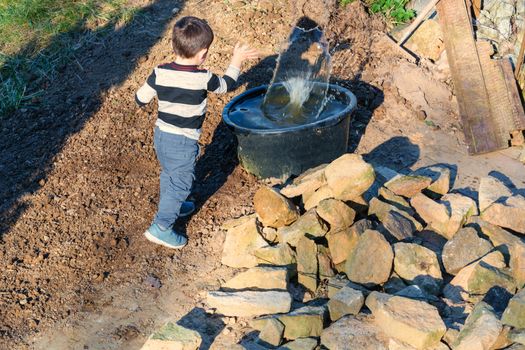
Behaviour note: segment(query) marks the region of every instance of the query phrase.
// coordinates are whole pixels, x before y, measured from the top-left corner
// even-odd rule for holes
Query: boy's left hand
[[[231,64],[236,67],[240,69],[243,61],[247,59],[254,59],[259,57],[260,53],[256,49],[252,48],[248,45],[237,42],[235,46],[233,51],[233,55]]]

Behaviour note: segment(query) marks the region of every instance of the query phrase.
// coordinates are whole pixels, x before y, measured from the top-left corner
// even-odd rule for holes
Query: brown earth
[[[469,157],[463,143],[446,63],[422,62],[418,65],[409,62],[385,40],[383,23],[379,17],[370,17],[358,1],[342,9],[331,2],[330,10],[312,14],[307,0],[299,8],[284,1],[249,1],[193,0],[183,4],[160,0],[143,3],[143,9],[133,22],[123,27],[107,28],[111,33],[77,50],[77,63],[64,67],[58,80],[50,85],[40,105],[15,113],[2,124],[0,143],[4,151],[0,157],[2,184],[0,188],[1,241],[0,256],[0,349],[138,349],[152,330],[169,317],[182,318],[185,323],[200,330],[205,340],[204,348],[227,349],[226,344],[243,336],[247,325],[244,320],[204,316],[203,291],[215,288],[233,272],[219,263],[224,234],[219,227],[224,220],[253,212],[251,197],[261,183],[237,165],[235,138],[220,121],[222,108],[239,91],[269,82],[278,48],[303,10],[321,22],[326,21],[326,34],[333,49],[333,80],[351,89],[358,98],[358,107],[353,117],[349,150],[364,154],[368,161],[402,171],[425,164],[446,163],[457,169],[456,189],[474,195],[478,179],[490,171],[501,171],[523,188],[525,181],[523,165],[516,161],[516,149],[477,157]],[[216,35],[206,66],[219,73],[226,68],[234,43],[240,39],[250,42],[269,56],[245,66],[239,90],[227,95],[210,97],[208,117],[202,135],[203,152],[197,167],[197,178],[193,194],[199,211],[178,225],[189,235],[189,245],[181,251],[172,251],[149,243],[142,236],[156,210],[159,171],[152,144],[155,106],[140,110],[134,105],[134,93],[155,66],[171,59],[169,28],[178,17],[190,14],[205,18],[209,21]],[[171,15],[174,5],[182,9],[175,16]]]

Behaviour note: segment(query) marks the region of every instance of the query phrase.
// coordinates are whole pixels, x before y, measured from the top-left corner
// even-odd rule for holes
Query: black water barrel
[[[225,107],[223,111],[223,120],[233,131],[238,141],[238,156],[242,166],[249,172],[260,178],[278,178],[284,180],[293,175],[298,175],[311,168],[331,161],[346,153],[348,144],[350,117],[356,106],[356,96],[345,88],[331,83],[328,90],[328,95],[336,96],[345,105],[344,109],[315,122],[309,124],[269,129],[258,129],[250,128],[234,123],[230,117],[230,111],[234,109],[236,105],[246,100],[265,94],[268,86],[266,85],[250,89],[232,99]]]

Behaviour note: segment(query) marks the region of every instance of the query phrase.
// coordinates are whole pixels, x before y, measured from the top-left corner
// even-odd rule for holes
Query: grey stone
[[[490,205],[481,215],[482,219],[492,224],[502,227],[507,228],[522,234],[525,234],[525,197],[518,195],[507,198],[504,203],[497,202]]]
[[[507,325],[517,328],[525,328],[525,289],[522,289],[511,299],[506,309],[503,314],[502,318],[502,322]]]
[[[295,222],[289,226],[279,228],[277,232],[280,243],[287,243],[296,248],[299,239],[307,234],[311,236],[320,237],[324,236],[327,232],[328,228],[326,225],[318,216],[314,208],[304,214]]]
[[[362,292],[351,288],[347,286],[345,286],[330,299],[328,303],[328,307],[330,315],[331,320],[335,321],[344,316],[350,314],[354,315],[358,314],[360,310],[364,303],[364,297]]]
[[[333,323],[321,333],[321,344],[331,350],[388,350],[388,339],[374,323],[367,318],[359,318],[352,315],[344,317]]]
[[[269,344],[273,346],[279,346],[282,341],[284,332],[284,325],[278,319],[272,318],[267,321],[266,324],[259,334],[259,339],[265,343]]]
[[[511,196],[512,196],[512,191],[502,182],[498,179],[491,176],[481,178],[478,192],[479,210],[482,212],[489,207],[493,203],[502,201]]]
[[[347,275],[350,280],[357,283],[377,285],[385,283],[388,279],[392,268],[393,256],[392,249],[387,241],[379,232],[372,230],[367,230],[361,236],[351,255],[346,261],[344,268]]]
[[[240,291],[232,292],[212,291],[207,293],[207,301],[208,305],[219,313],[228,316],[253,317],[263,315],[290,312],[292,300],[290,293],[283,291]]]
[[[294,339],[308,337],[316,337],[320,336],[328,315],[326,306],[305,306],[289,313],[276,316],[285,326],[284,338],[292,340]]]
[[[265,246],[255,249],[253,253],[257,260],[258,264],[267,264],[279,266],[289,266],[295,264],[296,262],[295,252],[293,251],[287,243],[284,243],[273,246]]]
[[[278,348],[276,349],[279,350],[314,350],[316,349],[318,344],[318,340],[315,338],[307,337],[309,338],[300,338],[293,341],[289,342]]]
[[[475,229],[471,227],[465,227],[467,228],[460,229],[444,246],[442,254],[442,260],[446,271],[450,274],[455,275],[465,266],[477,260],[491,251],[493,248],[492,244],[488,241],[479,237]]]
[[[315,242],[304,235],[298,242],[297,247],[297,264],[298,282],[308,289],[314,292],[317,288],[318,276],[318,261],[317,256],[318,250]]]
[[[234,277],[225,283],[222,287],[232,289],[245,289],[249,288],[266,289],[278,289],[287,290],[289,273],[286,267],[268,266],[257,266],[259,267],[254,267],[238,274]]]
[[[394,270],[403,280],[410,284],[414,284],[420,286],[426,293],[437,295],[440,291],[442,280],[442,276],[440,266],[436,254],[432,251],[422,246],[411,243],[396,243],[394,246]]]
[[[151,335],[141,349],[142,350],[174,349],[181,350],[197,350],[200,346],[202,342],[202,338],[197,331],[191,330],[181,326],[173,322],[167,322],[157,331]]]
[[[398,195],[410,198],[413,197],[429,186],[432,182],[431,178],[425,176],[413,175],[398,175],[383,185],[394,193]]]
[[[495,314],[493,309],[487,304],[483,302],[479,302],[467,319],[464,326],[459,333],[456,339],[451,345],[454,350],[469,350],[473,349],[486,350],[492,349],[497,340],[502,330],[502,325],[498,318]]]

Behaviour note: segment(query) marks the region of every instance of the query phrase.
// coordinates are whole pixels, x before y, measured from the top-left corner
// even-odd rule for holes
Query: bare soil
[[[116,29],[102,40],[82,49],[77,62],[65,67],[59,80],[51,84],[41,105],[18,113],[3,121],[0,138],[1,153],[0,224],[0,349],[138,349],[153,329],[168,318],[182,318],[182,323],[199,330],[205,339],[203,349],[227,349],[228,345],[246,335],[247,321],[205,315],[204,291],[216,288],[234,272],[219,263],[224,235],[219,226],[226,220],[253,212],[251,197],[262,183],[238,166],[235,138],[221,122],[221,110],[231,98],[244,89],[269,82],[278,49],[302,11],[311,11],[307,0],[299,7],[285,1],[190,1],[182,4],[161,0],[145,2],[140,15],[126,27]],[[447,163],[457,169],[456,189],[475,197],[478,178],[497,170],[521,187],[525,186],[525,174],[515,149],[472,158],[468,155],[464,144],[446,62],[438,65],[424,60],[418,65],[409,62],[385,40],[384,25],[379,17],[370,17],[358,1],[343,9],[333,3],[323,12],[310,14],[324,26],[333,51],[333,80],[351,89],[358,98],[358,106],[352,120],[349,150],[364,154],[367,161],[402,171],[428,164]],[[134,104],[134,93],[156,65],[171,60],[169,28],[178,17],[191,14],[208,19],[216,35],[206,66],[219,73],[226,68],[233,45],[240,39],[252,43],[268,56],[245,67],[238,91],[227,95],[210,97],[208,114],[201,141],[203,151],[197,166],[197,178],[192,196],[198,205],[198,212],[178,225],[188,233],[189,245],[181,251],[173,251],[148,243],[142,235],[155,213],[158,196],[158,166],[152,144],[155,105],[140,111]],[[172,16],[174,6],[182,9]]]

